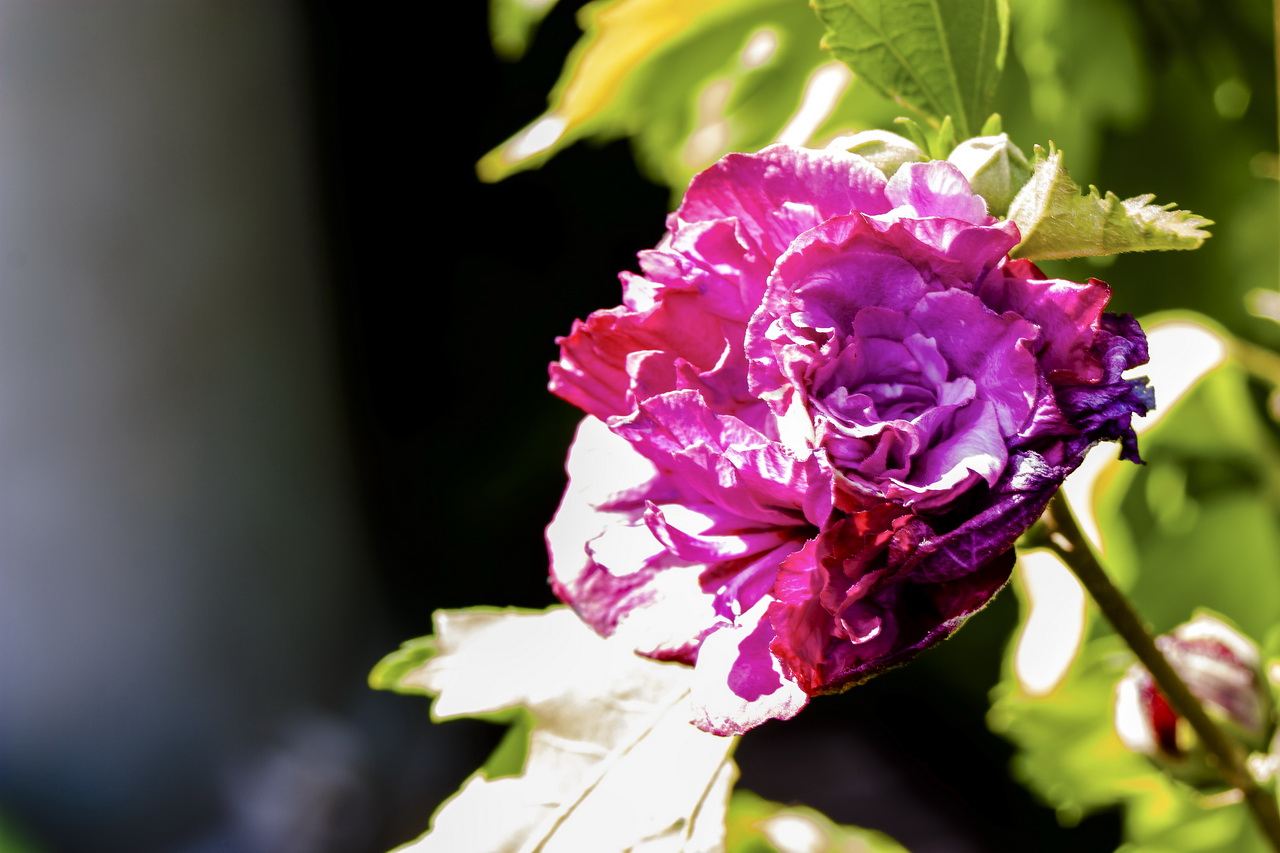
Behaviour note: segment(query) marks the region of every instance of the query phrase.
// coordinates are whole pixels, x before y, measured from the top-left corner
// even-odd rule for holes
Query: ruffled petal
[[[675,391],[643,401],[634,415],[610,421],[610,429],[634,444],[638,451],[680,480],[691,491],[707,501],[743,517],[778,526],[804,526],[803,502],[823,473],[813,458],[799,459],[786,448],[732,416],[713,414],[698,395],[690,391]]]
[[[880,214],[891,208],[884,195],[886,180],[881,172],[862,157],[844,152],[830,152],[775,145],[754,154],[729,154],[693,179],[678,210],[669,218],[668,227],[673,232],[692,223],[734,218],[748,241],[770,260],[778,258],[798,235],[828,219],[855,211]]]

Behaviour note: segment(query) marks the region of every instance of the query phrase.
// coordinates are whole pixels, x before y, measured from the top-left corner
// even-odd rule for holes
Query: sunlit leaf
[[[889,124],[898,110],[861,81],[850,82],[848,69],[818,47],[823,27],[803,2],[784,0],[614,0],[585,7],[580,17],[585,33],[569,57],[544,114],[479,161],[478,172],[484,180],[499,180],[516,171],[535,167],[577,140],[631,137],[642,171],[681,194],[691,176],[728,151],[756,150],[774,141],[821,145],[839,134]]]
[[[607,111],[625,97],[623,89],[631,83],[635,74],[674,44],[703,33],[715,17],[735,5],[742,5],[742,0],[604,0],[584,6],[578,16],[585,35],[575,46],[550,97],[549,111],[481,160],[477,167],[482,180],[498,180],[513,171],[538,165],[561,147],[600,128],[592,126],[607,118]]]
[[[1127,811],[1125,853],[1249,853],[1269,853],[1272,849],[1259,832],[1245,805],[1228,799],[1197,798],[1186,789],[1172,787],[1134,803]]]
[[[1210,234],[1201,227],[1213,223],[1189,212],[1151,203],[1154,196],[1144,195],[1122,200],[1110,191],[1103,195],[1092,185],[1086,193],[1071,179],[1062,164],[1062,153],[1051,147],[1047,153],[1037,145],[1032,177],[1017,194],[1010,205],[1009,216],[1019,227],[1023,238],[1013,252],[1016,256],[1034,259],[1045,259],[1111,255],[1124,252],[1199,248]]]
[[[726,853],[906,853],[905,848],[883,833],[835,823],[817,811],[804,807],[786,806],[766,800],[749,791],[735,791],[729,805]]]
[[[814,0],[814,8],[828,29],[822,43],[859,76],[887,96],[921,114],[936,128],[948,116],[952,117],[959,139],[970,138],[988,117],[1003,65],[1008,35],[1008,10],[1006,0]]]
[[[1078,821],[1085,813],[1114,803],[1154,785],[1153,769],[1145,759],[1125,749],[1111,726],[1113,688],[1133,659],[1114,636],[1090,644],[1075,662],[1066,680],[1047,696],[1033,697],[1023,692],[1011,670],[995,691],[989,719],[991,729],[1020,745],[1013,767],[1016,776],[1054,806],[1068,823]]]
[[[496,52],[509,61],[517,60],[524,54],[535,29],[555,5],[556,0],[489,0],[490,37]]]
[[[436,612],[433,653],[415,668],[406,667],[404,653],[396,653],[376,671],[378,685],[435,694],[432,712],[436,720],[509,713],[517,725],[490,759],[433,817],[430,832],[404,849],[420,853],[481,849],[498,853],[538,853],[712,851],[723,849],[725,812],[736,769],[730,756],[735,740],[706,734],[688,723],[692,669],[639,658],[627,647],[598,637],[565,607],[538,612],[485,609]]]

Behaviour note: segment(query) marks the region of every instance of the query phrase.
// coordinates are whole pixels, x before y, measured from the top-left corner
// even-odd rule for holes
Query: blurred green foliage
[[[1144,758],[1126,750],[1111,725],[1114,686],[1134,659],[1115,636],[1103,636],[1087,644],[1063,682],[1046,697],[1031,697],[1022,692],[1013,676],[1011,659],[1006,661],[1008,675],[995,692],[989,720],[992,727],[1021,746],[1013,767],[1016,776],[1057,809],[1061,821],[1070,826],[1091,810],[1119,805],[1125,809],[1125,843],[1118,849],[1124,853],[1184,853],[1218,851],[1261,853],[1270,849],[1257,832],[1243,803],[1206,797],[1156,771]]]
[[[819,812],[805,807],[787,806],[766,800],[750,792],[738,790],[731,797],[727,819],[726,853],[905,853],[905,848],[886,835],[870,830],[836,824]]]
[[[524,55],[538,25],[553,8],[557,0],[489,0],[489,11],[490,39],[498,55],[509,61],[515,61]]]
[[[1117,466],[1098,496],[1097,513],[1106,549],[1107,566],[1119,583],[1124,584],[1145,618],[1161,633],[1188,619],[1195,607],[1207,607],[1230,617],[1245,633],[1261,641],[1270,628],[1280,622],[1280,474],[1275,438],[1266,415],[1257,409],[1248,375],[1234,358],[1205,377],[1141,440],[1146,466]]]
[[[0,815],[0,853],[40,853],[43,848],[37,846],[27,838],[25,833],[5,818]]]

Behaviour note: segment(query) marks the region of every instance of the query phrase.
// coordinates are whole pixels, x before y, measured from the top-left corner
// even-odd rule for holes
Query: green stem
[[[1244,752],[1207,714],[1202,705],[1158,649],[1148,628],[1125,595],[1113,584],[1080,529],[1065,496],[1060,491],[1051,501],[1043,517],[1046,526],[1045,535],[1036,544],[1055,552],[1076,575],[1098,605],[1103,614],[1149,672],[1174,709],[1192,726],[1225,781],[1241,792],[1259,828],[1274,850],[1280,852],[1280,814],[1275,797],[1260,786],[1247,767]]]
[[[1274,387],[1280,388],[1280,355],[1265,347],[1240,339],[1232,339],[1228,346],[1230,354],[1236,358],[1248,373]]]

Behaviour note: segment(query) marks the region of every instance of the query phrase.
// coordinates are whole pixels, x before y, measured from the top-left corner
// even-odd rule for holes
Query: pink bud
[[[1202,614],[1157,639],[1157,645],[1206,711],[1248,750],[1264,747],[1272,725],[1272,699],[1261,670],[1260,652],[1252,641],[1212,616]],[[1118,684],[1115,695],[1115,726],[1120,739],[1130,749],[1145,755],[1183,781],[1199,785],[1221,781],[1206,760],[1198,739],[1188,723],[1175,711],[1143,665],[1134,664]]]

